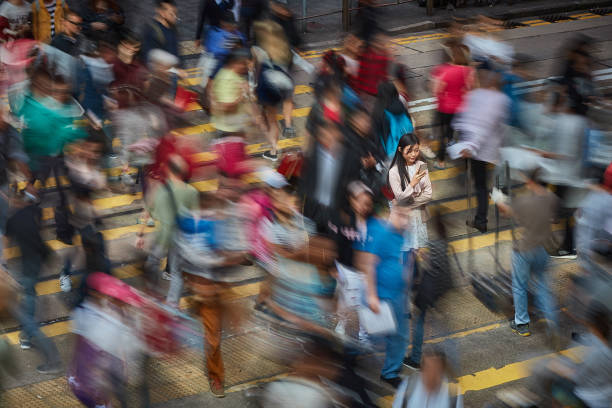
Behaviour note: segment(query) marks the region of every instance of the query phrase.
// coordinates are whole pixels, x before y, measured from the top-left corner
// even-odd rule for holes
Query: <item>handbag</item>
[[[293,183],[295,181],[300,178],[304,161],[303,153],[300,151],[296,152],[286,153],[283,157],[277,169],[278,173],[282,174],[289,183]]]

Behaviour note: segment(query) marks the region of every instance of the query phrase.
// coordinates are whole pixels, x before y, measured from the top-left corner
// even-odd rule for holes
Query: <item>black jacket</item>
[[[196,31],[196,40],[202,39],[204,25],[208,22],[208,25],[218,27],[220,23],[220,20],[224,12],[228,10],[232,10],[235,5],[235,0],[222,0],[219,4],[214,0],[202,0],[200,4],[198,23]]]
[[[302,176],[299,187],[299,191],[304,203],[304,215],[316,222],[320,232],[326,229],[330,219],[342,209],[348,208],[347,191],[347,187],[350,182],[359,179],[359,173],[361,165],[360,161],[353,150],[344,146],[339,157],[339,168],[336,182],[330,205],[326,207],[321,206],[316,199],[316,194],[320,163],[321,149],[320,143],[316,142],[313,147],[310,154],[304,160],[304,166],[302,170]]]

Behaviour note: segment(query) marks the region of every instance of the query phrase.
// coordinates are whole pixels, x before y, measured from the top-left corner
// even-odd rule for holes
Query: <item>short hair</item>
[[[167,4],[171,6],[175,6],[176,7],[175,1],[173,0],[157,0],[156,3],[156,8],[160,8],[165,4]]]
[[[65,19],[66,19],[71,16],[74,16],[82,19],[82,16],[75,11],[70,9],[65,13],[64,18]]]
[[[422,353],[422,357],[421,361],[423,362],[426,358],[437,358],[441,360],[445,369],[449,368],[448,367],[448,362],[447,355],[441,347],[437,345],[426,345],[423,349]]]
[[[228,65],[237,61],[243,60],[247,59],[247,60],[251,58],[251,54],[250,54],[249,50],[243,48],[239,48],[234,50],[230,53],[226,59],[225,64]]]

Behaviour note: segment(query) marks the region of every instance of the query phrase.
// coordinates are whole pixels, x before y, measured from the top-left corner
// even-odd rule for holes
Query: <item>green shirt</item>
[[[216,129],[225,132],[238,132],[243,131],[249,120],[246,110],[246,103],[240,103],[236,110],[231,112],[223,112],[214,110],[214,102],[226,103],[230,103],[234,102],[240,98],[248,86],[247,80],[242,76],[229,69],[222,68],[215,77],[212,88],[213,109],[212,116],[212,122]]]
[[[156,191],[151,211],[152,217],[159,222],[159,227],[157,232],[156,243],[167,248],[171,241],[176,225],[176,213],[168,189],[161,185]],[[199,194],[197,190],[189,184],[169,181],[169,183],[176,205],[178,212],[195,210],[199,203]]]
[[[24,148],[30,159],[30,167],[34,170],[38,169],[39,159],[45,156],[57,156],[63,151],[64,146],[76,140],[88,137],[84,129],[74,126],[74,117],[64,113],[61,109],[53,109],[44,105],[28,94],[24,99],[23,104],[19,112],[19,116],[22,117],[25,125],[22,133]]]

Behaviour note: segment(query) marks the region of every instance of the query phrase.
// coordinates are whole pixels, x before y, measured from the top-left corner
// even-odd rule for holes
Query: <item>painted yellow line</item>
[[[578,20],[581,20],[590,19],[602,17],[599,15],[593,15],[589,16],[579,17]]]
[[[542,22],[545,20],[539,19],[533,19],[535,20],[531,20],[520,22],[524,24],[528,24]]]
[[[461,390],[461,395],[471,391],[480,391],[519,380],[523,379],[529,376],[531,367],[540,361],[560,355],[579,361],[586,348],[582,345],[564,350],[559,353],[551,353],[507,365],[498,369],[492,368],[463,376],[458,378],[457,382]],[[390,395],[378,400],[378,407],[391,407],[394,396]]]
[[[261,283],[259,282],[243,285],[230,289],[228,300],[236,300],[254,296],[259,294]],[[64,321],[50,324],[40,328],[47,337],[54,337],[67,334],[71,332],[70,321]],[[7,341],[13,345],[19,344],[19,337],[20,331],[16,331],[5,334]],[[193,296],[181,297],[179,307],[184,309],[190,305],[193,300]]]

